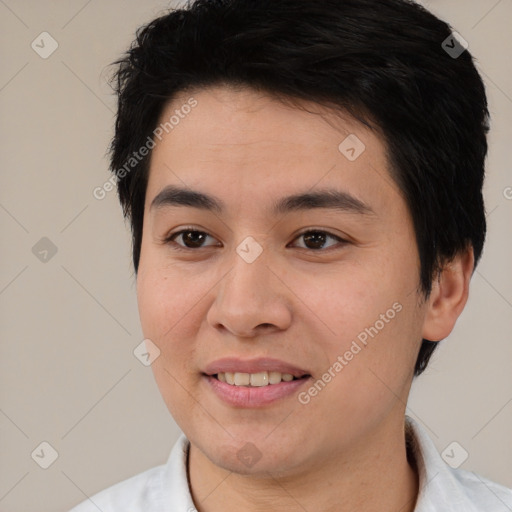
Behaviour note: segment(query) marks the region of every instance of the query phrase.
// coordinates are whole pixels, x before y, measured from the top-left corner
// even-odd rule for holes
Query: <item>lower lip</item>
[[[252,408],[267,405],[294,394],[297,390],[311,379],[311,377],[303,378],[287,382],[283,381],[278,384],[271,384],[259,387],[251,387],[231,385],[220,381],[212,376],[204,375],[204,377],[217,396],[229,404],[238,407]]]

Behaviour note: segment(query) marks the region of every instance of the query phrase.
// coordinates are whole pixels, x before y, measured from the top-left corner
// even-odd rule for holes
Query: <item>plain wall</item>
[[[139,325],[128,230],[113,190],[100,202],[91,192],[109,178],[106,154],[113,127],[115,100],[105,78],[108,64],[120,56],[132,40],[137,27],[155,17],[170,4],[164,1],[111,0],[69,1],[6,0],[0,3],[1,65],[0,85],[2,176],[0,195],[1,255],[0,282],[1,333],[0,382],[0,512],[64,511],[103,488],[165,461],[180,432],[163,403],[149,367],[143,366],[132,353],[143,337]],[[483,258],[473,277],[469,302],[450,337],[442,343],[425,373],[414,382],[407,413],[426,426],[440,452],[455,440],[470,454],[462,466],[512,488],[512,280],[511,265],[512,175],[511,171],[512,75],[510,67],[512,2],[491,0],[434,0],[424,3],[465,37],[487,84],[492,121],[485,193],[488,215],[488,238]],[[58,452],[58,459],[45,471],[30,455],[45,440]],[[49,38],[41,45],[39,34],[46,31],[58,42],[58,49],[45,60],[30,46],[35,39],[40,51],[51,49]]]

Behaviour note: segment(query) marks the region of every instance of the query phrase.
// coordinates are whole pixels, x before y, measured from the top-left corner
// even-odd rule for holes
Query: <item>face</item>
[[[425,315],[418,293],[419,261],[411,219],[404,201],[388,171],[384,145],[375,134],[351,118],[306,105],[311,112],[288,106],[254,91],[215,87],[176,97],[160,118],[165,123],[178,109],[181,119],[161,135],[152,154],[145,206],[141,255],[137,281],[138,304],[144,334],[161,352],[152,365],[156,381],[171,414],[192,443],[213,463],[230,471],[255,474],[268,471],[290,474],[340,456],[402,422]]]

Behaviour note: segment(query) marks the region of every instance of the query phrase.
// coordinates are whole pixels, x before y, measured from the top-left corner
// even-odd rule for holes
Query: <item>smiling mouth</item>
[[[211,376],[219,381],[233,386],[254,387],[262,387],[275,385],[284,382],[290,382],[294,380],[299,380],[308,378],[311,376],[307,374],[300,377],[296,377],[288,373],[283,373],[275,371],[265,371],[254,373],[230,372],[220,372]]]

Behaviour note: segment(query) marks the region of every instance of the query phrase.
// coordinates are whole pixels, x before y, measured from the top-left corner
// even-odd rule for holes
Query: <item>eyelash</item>
[[[175,242],[174,239],[185,233],[199,233],[207,236],[211,236],[206,232],[191,228],[186,228],[171,234],[164,239],[163,242],[171,246],[173,250],[188,252],[215,246],[208,246],[193,248],[186,247]],[[339,244],[344,245],[348,243],[348,241],[327,231],[319,229],[309,229],[298,234],[294,240],[299,238],[308,234],[323,234],[336,240]],[[325,249],[312,249],[305,247],[299,247],[299,249],[315,252],[325,252],[339,248],[341,247],[332,246]]]

